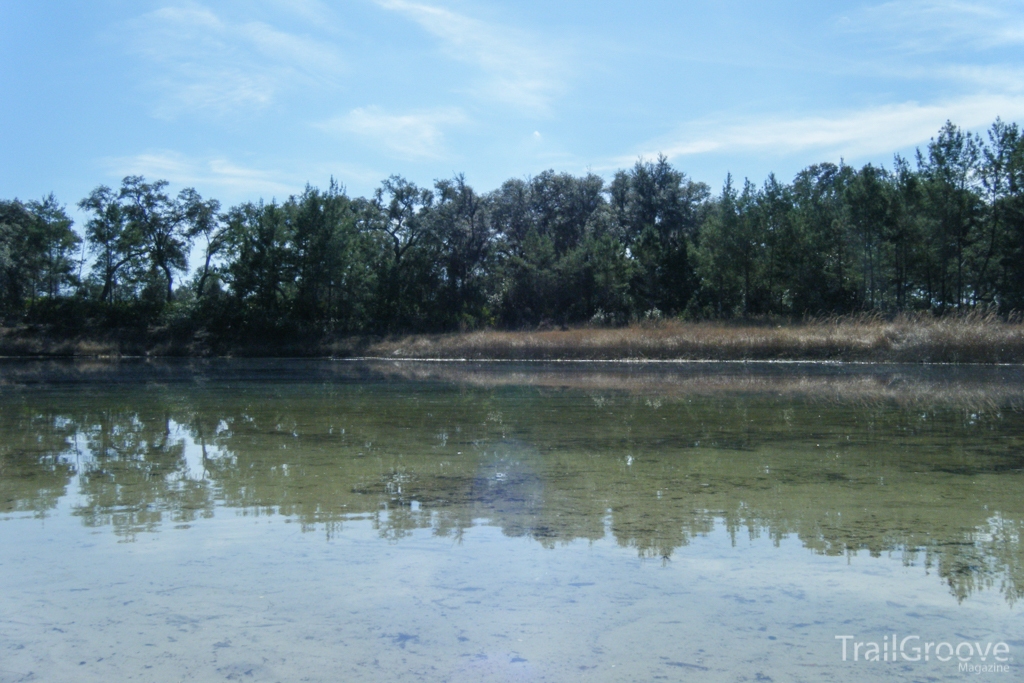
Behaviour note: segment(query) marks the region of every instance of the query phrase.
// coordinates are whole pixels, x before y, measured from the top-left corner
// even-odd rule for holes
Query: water
[[[957,657],[912,661],[914,645],[948,643],[972,665],[1001,664],[995,680],[1022,680],[1018,659],[1024,651],[1024,373],[1021,369],[739,364],[479,364],[294,361],[125,362],[117,363],[0,363],[0,681],[680,681],[776,681],[965,680]],[[892,637],[907,640],[903,656],[888,659]],[[863,661],[874,641],[880,662]]]

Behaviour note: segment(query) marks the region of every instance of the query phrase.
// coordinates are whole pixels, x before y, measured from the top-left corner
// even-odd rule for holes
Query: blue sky
[[[87,3],[11,0],[0,4],[0,197],[33,199],[52,191],[70,208],[97,184],[117,185],[127,173],[169,179],[174,190],[190,185],[228,205],[251,199],[283,197],[335,177],[354,195],[367,195],[387,176],[397,172],[422,185],[461,172],[480,191],[546,170],[610,174],[642,157],[666,154],[679,169],[719,190],[727,172],[761,182],[770,171],[789,181],[797,170],[819,161],[890,164],[893,152],[911,154],[949,119],[965,128],[984,131],[996,117],[1024,123],[1024,4],[1019,1],[775,2],[634,1],[484,2],[480,0],[225,0],[193,1],[97,0]]]

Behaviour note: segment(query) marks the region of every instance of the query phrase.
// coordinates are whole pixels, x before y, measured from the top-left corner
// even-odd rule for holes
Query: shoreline
[[[552,330],[500,331],[494,330],[424,334],[360,335],[284,335],[278,332],[277,337],[216,338],[204,331],[185,333],[159,328],[144,330],[113,330],[64,336],[58,330],[26,327],[0,329],[0,358],[148,358],[171,357],[208,358],[300,358],[433,361],[658,362],[811,362],[1011,365],[1024,363],[1024,324],[980,313],[946,317],[904,316],[889,321],[865,316],[778,324],[759,322],[692,322],[670,321],[616,328],[584,327]]]

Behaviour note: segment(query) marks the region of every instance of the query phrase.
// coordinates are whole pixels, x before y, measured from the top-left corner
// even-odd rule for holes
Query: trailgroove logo
[[[958,662],[960,671],[970,673],[1010,673],[1010,646],[1004,642],[945,642],[923,641],[920,636],[911,635],[900,638],[895,634],[884,636],[880,641],[858,641],[854,635],[836,635],[835,639],[842,642],[842,661],[869,662],[919,662],[923,661]]]

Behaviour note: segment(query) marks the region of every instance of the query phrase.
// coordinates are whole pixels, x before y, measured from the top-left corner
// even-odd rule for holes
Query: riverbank
[[[458,333],[379,336],[325,336],[321,338],[217,340],[204,335],[177,337],[158,329],[129,335],[112,332],[88,336],[60,337],[41,329],[7,329],[0,331],[0,356],[57,357],[150,356],[161,357],[294,357],[533,360],[810,360],[915,363],[1024,363],[1024,323],[1004,321],[994,316],[972,315],[942,317],[916,316],[885,320],[877,318],[840,318],[785,324],[669,321],[618,328],[585,328],[531,331],[485,331]]]
[[[819,360],[896,362],[995,363],[1024,362],[1024,326],[978,315],[953,318],[906,318],[890,321],[871,319],[840,319],[781,325],[666,322],[654,325],[607,329],[585,329],[526,332],[484,332],[444,335],[414,335],[379,341],[367,347],[366,355],[377,357],[499,359],[568,359],[591,360],[620,359],[681,360]]]

